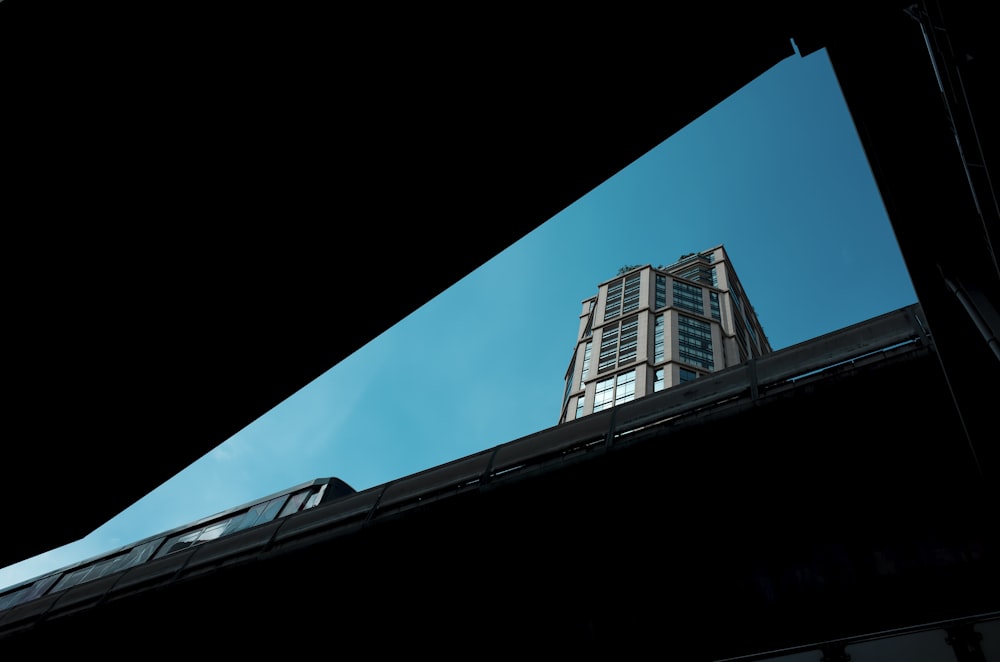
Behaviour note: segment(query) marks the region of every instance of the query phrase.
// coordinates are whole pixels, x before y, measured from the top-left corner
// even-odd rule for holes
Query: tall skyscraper
[[[621,267],[617,276],[599,285],[598,294],[583,301],[577,343],[568,368],[559,423],[563,423],[699,377],[771,352],[770,344],[739,281],[722,244],[702,252],[683,255],[678,261],[668,266],[632,265]]]

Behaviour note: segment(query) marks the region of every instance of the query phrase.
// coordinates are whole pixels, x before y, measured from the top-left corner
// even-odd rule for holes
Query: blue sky
[[[624,264],[668,264],[684,254],[723,244],[774,349],[784,348],[918,301],[872,175],[825,51],[805,57],[793,56],[785,60],[327,372],[83,540],[0,570],[0,588],[317,477],[337,475],[359,491],[551,427],[558,419],[564,376],[575,342],[581,303]]]

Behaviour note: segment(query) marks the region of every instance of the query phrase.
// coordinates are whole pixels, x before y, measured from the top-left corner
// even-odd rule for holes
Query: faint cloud
[[[249,452],[249,441],[238,434],[209,452],[209,457],[219,462],[231,462],[244,456]]]

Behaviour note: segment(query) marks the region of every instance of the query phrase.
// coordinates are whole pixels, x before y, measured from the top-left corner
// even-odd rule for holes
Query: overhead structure
[[[235,10],[207,7],[119,8],[93,1],[47,11],[44,2],[4,0],[0,14],[10,55],[7,158],[16,165],[5,181],[4,213],[8,223],[5,414],[9,429],[2,494],[9,508],[1,566],[82,537],[785,57],[826,47],[864,146],[936,348],[935,399],[920,410],[955,423],[947,442],[972,456],[983,487],[997,483],[996,385],[999,381],[1000,284],[995,247],[999,213],[990,165],[997,157],[996,48],[982,4],[958,0],[813,5],[788,9],[698,4],[668,16],[609,10],[575,24],[500,12],[453,30],[453,19],[424,8],[374,15],[249,2]],[[399,265],[392,307],[373,296],[365,261]],[[441,236],[464,236],[460,253]],[[942,464],[940,479],[950,485],[955,477]]]
[[[368,655],[430,649],[440,656],[471,657],[480,648],[628,655],[657,648],[699,661],[751,655],[773,660],[781,650],[813,651],[940,630],[939,650],[946,651],[945,634],[967,632],[963,641],[976,651],[975,637],[1000,624],[1000,557],[988,492],[967,449],[954,443],[959,417],[939,407],[947,393],[922,309],[915,304],[721,371],[359,492],[331,478],[313,481],[143,540],[0,592],[0,649],[41,654],[113,639],[125,633],[139,641],[197,641],[200,652],[253,653],[258,638],[232,635],[251,623],[308,649],[330,641],[357,640]]]

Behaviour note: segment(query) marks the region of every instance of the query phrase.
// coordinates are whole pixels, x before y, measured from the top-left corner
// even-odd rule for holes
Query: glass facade
[[[678,315],[678,342],[679,358],[685,362],[702,367],[708,370],[714,370],[714,358],[710,323],[683,315]]]
[[[703,301],[702,288],[688,284],[674,279],[673,290],[674,306],[683,309],[700,314],[704,314],[704,306]]]
[[[636,370],[635,369],[598,381],[595,396],[594,413],[634,399],[635,393]]]
[[[615,397],[615,405],[621,404],[633,400],[635,395],[635,390],[636,370],[632,370],[618,375],[616,380]]]
[[[610,377],[597,382],[595,394],[594,409],[594,413],[613,406],[614,398],[614,391],[615,377]]]

